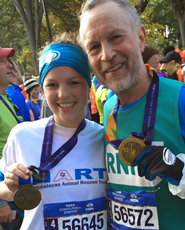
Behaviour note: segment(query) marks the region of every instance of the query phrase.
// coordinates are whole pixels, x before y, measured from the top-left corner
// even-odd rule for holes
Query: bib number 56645
[[[62,229],[69,230],[92,230],[103,229],[104,224],[103,213],[99,213],[101,214],[93,215],[90,221],[88,217],[83,217],[82,219],[76,218],[75,218],[72,220],[69,219],[63,220],[63,225]]]

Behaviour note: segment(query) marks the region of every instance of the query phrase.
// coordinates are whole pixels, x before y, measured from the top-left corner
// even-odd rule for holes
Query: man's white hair
[[[125,0],[87,0],[87,2],[83,4],[81,11],[82,12],[80,17],[80,21],[81,23],[82,21],[83,17],[86,12],[89,11],[97,6],[111,1],[117,3],[127,14],[129,18],[131,24],[135,33],[138,29],[141,24],[142,24],[141,21],[140,17],[135,8],[129,3]],[[81,28],[81,24],[80,22],[80,28]]]

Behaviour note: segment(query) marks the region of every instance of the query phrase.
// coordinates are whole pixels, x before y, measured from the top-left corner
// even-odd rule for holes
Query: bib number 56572
[[[112,220],[117,223],[122,225],[129,226],[132,228],[141,227],[141,226],[147,229],[149,228],[152,229],[154,228],[155,230],[155,222],[157,215],[155,211],[155,208],[151,207],[137,207],[120,204],[109,200],[110,215]]]

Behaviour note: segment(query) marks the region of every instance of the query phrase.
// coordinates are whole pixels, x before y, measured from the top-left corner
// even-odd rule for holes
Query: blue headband
[[[91,86],[91,82],[90,69],[87,56],[83,51],[76,47],[72,45],[61,43],[55,43],[57,44],[52,44],[44,50],[40,58],[39,63],[39,79],[42,89],[43,87],[43,82],[46,75],[50,69],[59,66],[67,66],[72,68],[75,70],[86,79],[89,85],[90,86]]]

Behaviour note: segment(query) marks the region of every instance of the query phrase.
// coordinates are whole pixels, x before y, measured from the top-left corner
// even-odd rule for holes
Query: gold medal
[[[131,137],[127,139],[126,139],[119,145],[118,152],[120,160],[125,164],[129,166],[131,166],[131,163],[135,155],[141,148],[145,146],[144,140],[143,140],[139,138],[133,137],[131,134]]]
[[[19,186],[19,189],[15,192],[14,197],[14,202],[17,207],[22,210],[29,210],[34,208],[38,206],[41,200],[41,194],[39,190],[30,184],[25,184],[27,185],[23,185]]]

